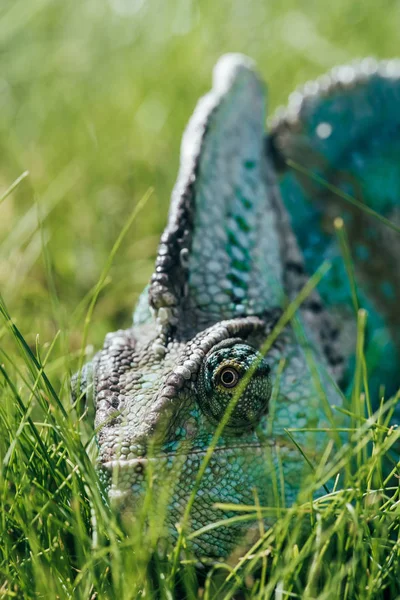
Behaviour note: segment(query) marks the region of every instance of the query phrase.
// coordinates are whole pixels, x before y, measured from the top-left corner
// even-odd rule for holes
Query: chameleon
[[[98,469],[112,505],[129,520],[139,513],[150,484],[154,498],[164,501],[153,509],[163,520],[163,537],[176,541],[180,522],[186,516],[190,550],[196,556],[224,559],[249,538],[251,528],[248,521],[226,521],[237,514],[234,505],[291,506],[311,471],[298,445],[315,464],[330,440],[333,406],[342,406],[350,389],[356,342],[356,311],[361,306],[369,311],[366,354],[371,385],[386,384],[388,390],[398,387],[398,344],[399,236],[384,219],[398,221],[399,172],[386,159],[399,152],[399,118],[393,107],[400,98],[399,67],[397,61],[376,62],[369,60],[337,68],[293,94],[286,109],[279,110],[266,129],[266,90],[253,62],[240,53],[222,56],[214,68],[212,89],[198,103],[182,138],[179,174],[172,193],[168,222],[159,244],[154,272],[135,309],[132,327],[107,334],[103,347],[75,379],[75,395],[94,401],[98,451]],[[345,225],[357,277],[356,285],[351,283],[332,222],[339,217]],[[309,289],[292,320],[285,319],[286,312],[325,260],[332,266],[319,281],[318,289]],[[338,189],[359,199],[358,203],[383,215],[383,222],[337,195]],[[296,444],[286,430],[295,428]],[[305,166],[307,174],[295,166]]]

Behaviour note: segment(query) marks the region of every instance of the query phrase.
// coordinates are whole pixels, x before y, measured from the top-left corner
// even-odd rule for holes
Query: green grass
[[[158,556],[154,556],[162,524],[159,519],[148,519],[155,501],[150,485],[144,506],[129,524],[122,524],[108,506],[90,457],[93,453],[92,434],[88,433],[84,418],[78,420],[68,404],[67,385],[60,389],[64,404],[46,375],[57,346],[44,350],[38,344],[31,350],[1,301],[0,307],[5,335],[11,338],[15,347],[14,356],[2,351],[2,403],[0,408],[2,469],[0,482],[1,504],[0,597],[45,598],[195,598],[201,593],[204,598],[234,598],[238,591],[246,598],[396,598],[400,593],[400,491],[398,485],[399,471],[389,454],[400,435],[388,425],[395,398],[388,402],[374,415],[364,418],[363,394],[364,362],[361,348],[364,315],[361,310],[359,327],[360,337],[354,396],[343,445],[333,458],[328,459],[331,449],[329,445],[313,475],[303,488],[295,506],[278,510],[278,517],[273,527],[265,528],[262,518],[277,514],[271,507],[224,506],[239,513],[231,521],[242,519],[258,524],[260,536],[256,543],[234,560],[199,571],[190,556],[185,560],[186,539],[184,534],[179,545]],[[311,501],[311,493],[327,481],[335,481],[339,474],[342,479],[317,500]],[[387,468],[387,459],[393,463],[391,473]],[[297,433],[287,431],[294,441]],[[189,539],[201,533],[193,532]]]
[[[48,0],[4,0],[0,5],[0,284],[3,299],[0,308],[1,463],[0,482],[0,598],[160,598],[189,597],[234,598],[240,593],[249,598],[400,598],[400,511],[398,479],[391,451],[400,433],[387,427],[394,400],[368,419],[362,340],[363,314],[360,318],[356,383],[344,445],[333,460],[323,460],[295,506],[283,512],[273,527],[263,532],[264,507],[239,511],[237,517],[259,522],[261,540],[237,561],[205,571],[196,570],[190,560],[153,556],[159,524],[147,521],[145,513],[138,515],[128,535],[107,505],[93,465],[93,433],[87,418],[78,419],[69,402],[69,375],[102,344],[106,332],[130,324],[132,307],[151,273],[160,232],[165,223],[170,193],[177,171],[181,133],[199,95],[209,89],[211,68],[221,53],[234,50],[252,55],[269,84],[271,109],[285,101],[289,92],[297,85],[337,64],[365,55],[392,57],[398,52],[400,5],[392,1],[353,3],[343,0],[332,3],[214,1],[94,0],[57,2]],[[312,504],[309,489],[334,477],[341,473],[341,485]],[[139,214],[134,209],[150,188],[155,188]]]

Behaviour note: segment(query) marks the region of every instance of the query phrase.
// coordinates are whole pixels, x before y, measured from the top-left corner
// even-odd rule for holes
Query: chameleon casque
[[[135,310],[133,327],[108,334],[103,348],[79,376],[81,394],[94,397],[98,447],[98,465],[111,501],[125,514],[135,514],[145,493],[149,468],[156,496],[168,489],[165,511],[166,533],[173,538],[191,494],[204,456],[228,406],[231,411],[199,484],[190,513],[189,533],[237,513],[215,507],[215,502],[254,505],[256,493],[261,506],[292,503],[311,469],[286,432],[287,428],[314,429],[293,434],[308,456],[315,460],[330,438],[328,432],[314,432],[329,422],[326,405],[343,405],[343,390],[350,391],[356,339],[354,298],[333,226],[334,218],[343,217],[355,266],[358,303],[369,311],[366,352],[371,387],[385,384],[392,391],[398,387],[399,295],[400,271],[396,262],[400,252],[399,234],[309,177],[318,175],[386,217],[398,223],[400,171],[392,156],[400,156],[399,67],[397,61],[375,62],[370,59],[334,70],[293,95],[287,108],[276,115],[267,134],[265,89],[249,59],[237,53],[223,56],[215,67],[212,90],[200,100],[183,136],[179,176],[172,194],[168,223],[160,241],[154,273]],[[213,528],[192,540],[191,550],[198,556],[225,558],[247,534],[248,523]],[[283,328],[263,357],[259,352],[290,301],[296,298],[310,276],[327,258],[332,266],[315,290],[304,300],[294,320]],[[307,168],[308,176],[288,167],[288,158]],[[284,490],[271,483],[284,477]],[[242,382],[240,397],[233,398]]]

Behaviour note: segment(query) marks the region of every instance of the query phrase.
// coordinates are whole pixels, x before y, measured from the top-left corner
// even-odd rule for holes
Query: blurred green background
[[[158,239],[166,220],[170,194],[178,167],[181,134],[199,96],[210,87],[212,66],[223,52],[240,51],[253,57],[268,84],[270,112],[285,101],[295,86],[318,75],[334,65],[370,54],[380,58],[397,56],[400,24],[400,3],[392,0],[354,2],[347,0],[297,2],[293,0],[254,2],[227,0],[195,2],[188,0],[1,0],[0,11],[0,194],[26,169],[30,174],[0,206],[0,289],[16,322],[31,344],[39,333],[42,343],[51,341],[59,328],[70,333],[68,350],[78,350],[81,345],[84,313],[75,310],[97,281],[112,247],[135,204],[151,185],[156,190],[131,228],[114,261],[107,288],[100,294],[89,333],[89,342],[99,348],[107,330],[129,326],[133,304],[151,274]]]

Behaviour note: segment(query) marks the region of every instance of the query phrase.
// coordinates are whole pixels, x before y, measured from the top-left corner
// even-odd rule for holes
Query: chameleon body
[[[260,352],[267,338],[274,333],[287,305],[296,298],[309,276],[331,252],[339,263],[339,254],[329,230],[325,231],[317,221],[339,206],[329,197],[328,207],[320,207],[323,200],[285,168],[285,156],[297,158],[298,140],[307,141],[309,124],[301,112],[310,101],[304,95],[298,107],[277,118],[269,135],[265,130],[265,91],[250,59],[236,54],[223,56],[215,68],[212,89],[198,104],[183,137],[180,170],[172,196],[168,223],[160,241],[154,274],[137,307],[132,328],[108,334],[103,348],[79,377],[83,392],[94,397],[99,469],[107,485],[109,498],[126,515],[138,515],[149,484],[161,506],[153,508],[165,523],[164,535],[177,538],[177,526],[191,497],[195,493],[188,523],[189,533],[237,513],[214,506],[218,503],[271,506],[292,504],[311,469],[285,430],[289,428],[314,429],[295,433],[296,440],[315,464],[330,438],[327,433],[314,431],[329,424],[331,405],[342,405],[342,395],[336,383],[343,383],[354,345],[343,342],[342,329],[324,307],[336,306],[349,313],[348,284],[341,282],[335,298],[328,293],[333,280],[321,283],[321,295],[313,290],[302,303],[295,319],[275,335],[264,357]],[[199,556],[226,557],[247,534],[248,522],[214,527],[192,538],[191,549]],[[216,444],[200,482],[197,475],[211,442]],[[311,225],[321,237],[317,258],[312,256]],[[383,327],[387,344],[395,345],[394,329]],[[227,410],[231,411],[217,440],[211,441]],[[326,95],[333,98],[338,88],[332,84]],[[384,311],[377,301],[377,319]],[[362,85],[369,86],[367,75]]]

